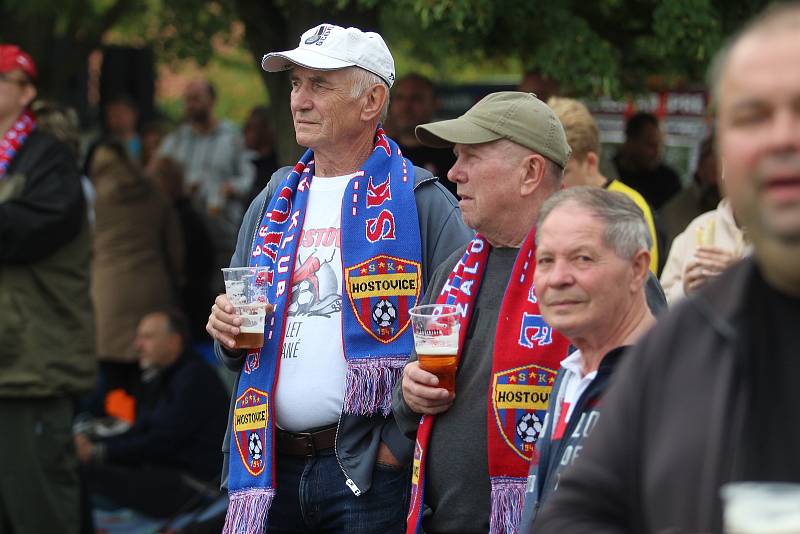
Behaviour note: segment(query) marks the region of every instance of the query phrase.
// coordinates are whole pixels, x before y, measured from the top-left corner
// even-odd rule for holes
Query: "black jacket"
[[[720,486],[729,481],[740,479],[746,404],[738,348],[746,345],[746,293],[755,275],[753,259],[745,259],[671,311],[628,353],[604,399],[602,416],[573,467],[561,477],[559,488],[542,508],[535,526],[537,534],[575,532],[611,533],[623,532],[640,533],[719,532],[721,528]]]
[[[155,465],[183,471],[201,480],[212,482],[219,476],[222,456],[219,448],[224,436],[227,420],[227,393],[219,377],[211,366],[192,353],[187,353],[171,366],[165,369],[150,382],[144,384],[136,396],[137,412],[134,425],[127,432],[103,441],[106,462],[130,465]]]

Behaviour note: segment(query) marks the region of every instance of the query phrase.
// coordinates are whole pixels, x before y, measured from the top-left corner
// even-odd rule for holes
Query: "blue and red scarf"
[[[0,140],[0,180],[5,178],[12,161],[27,138],[36,125],[35,119],[30,110],[25,110]]]
[[[407,311],[418,302],[422,282],[420,233],[413,187],[414,168],[401,154],[396,144],[378,126],[371,155],[349,183],[343,196],[341,218],[343,281],[343,341],[347,370],[343,413],[360,415],[389,414],[391,409],[391,390],[414,346]],[[275,491],[274,398],[297,251],[314,170],[313,152],[309,149],[275,191],[256,234],[249,265],[267,266],[268,300],[276,306],[265,327],[265,343],[262,350],[247,353],[236,394],[230,455],[229,484],[230,503],[224,533],[262,532]]]
[[[490,533],[516,533],[521,516],[526,479],[531,462],[538,462],[534,446],[545,415],[551,390],[561,361],[566,355],[569,345],[567,340],[548,326],[540,314],[533,287],[535,260],[535,229],[528,236],[519,251],[504,295],[498,319],[493,352],[492,376],[488,396],[488,462],[491,487]],[[456,305],[461,316],[459,358],[484,273],[491,246],[482,236],[476,235],[449,276],[436,301]],[[420,533],[424,500],[427,448],[435,416],[422,416],[416,438],[412,477],[411,504],[407,522],[407,534]]]

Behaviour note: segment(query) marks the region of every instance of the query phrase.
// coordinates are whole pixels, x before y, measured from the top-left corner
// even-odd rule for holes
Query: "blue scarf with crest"
[[[416,304],[422,291],[421,248],[419,225],[413,188],[414,172],[412,164],[404,158],[395,142],[387,137],[380,125],[375,134],[373,151],[363,166],[350,181],[344,193],[341,210],[341,248],[343,275],[342,331],[347,370],[343,413],[357,415],[389,414],[391,409],[391,391],[414,347],[408,310]],[[229,506],[223,533],[263,532],[269,508],[275,495],[274,394],[276,388],[287,313],[291,298],[293,272],[314,170],[313,151],[307,150],[273,195],[257,230],[249,265],[267,267],[268,300],[275,305],[274,314],[266,320],[263,348],[246,353],[235,399],[229,469]]]

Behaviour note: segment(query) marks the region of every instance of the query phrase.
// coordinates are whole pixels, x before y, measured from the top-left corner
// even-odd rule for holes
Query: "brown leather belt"
[[[302,432],[298,433],[285,431],[276,427],[276,452],[280,454],[296,456],[315,456],[320,452],[331,449],[335,444],[337,426],[333,426],[313,432]]]

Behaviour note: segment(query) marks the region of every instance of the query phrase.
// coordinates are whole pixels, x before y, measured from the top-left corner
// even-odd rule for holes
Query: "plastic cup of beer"
[[[724,533],[729,534],[800,534],[800,484],[777,482],[732,482],[724,485],[721,490],[724,506]]]
[[[421,368],[437,376],[439,383],[439,387],[445,388],[452,394],[455,390],[455,379],[459,338],[460,321],[456,306],[449,304],[429,304],[415,307],[409,310],[411,320],[416,353]]]
[[[239,268],[222,268],[224,278],[226,294],[236,313],[242,320],[240,327],[240,333],[234,337],[235,349],[252,349],[261,348],[264,343],[264,332],[267,298],[267,267],[241,267]]]

